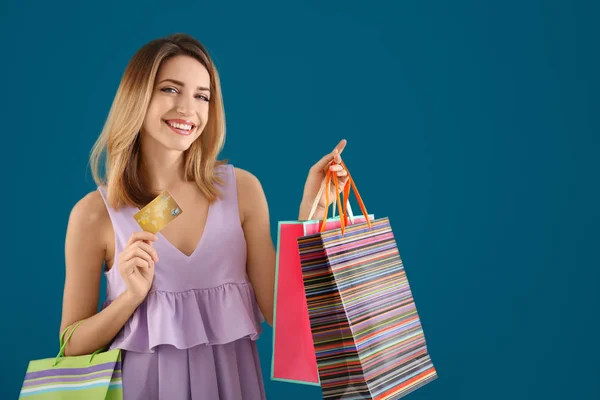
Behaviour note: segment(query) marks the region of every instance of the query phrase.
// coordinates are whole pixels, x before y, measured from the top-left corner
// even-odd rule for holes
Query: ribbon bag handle
[[[318,206],[319,201],[327,184],[327,177],[325,177],[322,182],[321,186],[317,194],[313,203],[309,214],[307,220],[312,220]],[[354,216],[350,203],[346,202],[344,212],[349,216],[351,223],[354,223]],[[333,214],[332,218],[335,218],[336,214],[336,201],[333,204]],[[342,215],[340,212],[340,218]]]
[[[340,212],[341,230],[343,235],[345,232],[345,228],[348,224],[348,219],[349,213],[352,213],[349,200],[350,190],[352,189],[356,197],[361,210],[370,230],[372,227],[371,222],[369,218],[367,209],[348,168],[342,160],[341,164],[348,174],[348,180],[344,188],[343,199],[343,203],[340,199],[340,195],[337,174],[333,174],[329,168],[327,171],[326,176],[316,197],[309,215],[309,220],[311,219],[317,207],[323,191],[327,188],[325,195],[327,205],[319,232],[323,232],[325,229],[329,211],[329,189],[333,175],[333,179],[335,187],[335,193],[337,193],[337,198],[333,203],[334,216],[335,214],[335,205],[336,201]],[[354,217],[352,214],[351,221],[354,224]],[[332,160],[331,166],[335,164]]]
[[[351,187],[353,190],[362,213],[366,220],[369,229],[372,229],[371,222],[369,218],[368,212],[365,205],[363,200],[358,190],[354,180],[351,175],[349,170],[343,161],[341,164],[346,171],[348,176],[348,181],[344,189],[344,204],[349,206],[349,196]],[[346,217],[347,214],[347,210],[345,207],[343,212]]]
[[[345,227],[347,220],[346,211],[347,213],[346,207],[342,208],[339,189],[337,174],[333,174],[329,168],[326,175],[326,183],[325,185],[327,189],[325,195],[327,204],[323,219],[321,226],[320,231],[321,232],[325,231],[327,219],[328,219],[329,205],[329,195],[330,191],[329,188],[332,174],[335,187],[336,199],[340,213],[340,219],[342,235],[343,235],[345,231]]]
[[[344,192],[343,196],[344,200],[343,203],[345,207],[342,213],[343,214],[344,222],[348,222],[346,221],[348,210],[346,207],[350,205],[349,201],[350,189],[352,189],[357,199],[357,201],[364,216],[369,229],[372,229],[371,221],[370,221],[367,209],[361,196],[358,190],[355,182],[351,175],[349,170],[343,161],[341,164],[346,171],[348,176],[348,180],[344,188]],[[344,233],[344,229],[342,229],[342,236]]]

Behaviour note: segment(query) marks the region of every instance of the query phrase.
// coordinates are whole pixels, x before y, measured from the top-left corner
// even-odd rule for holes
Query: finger
[[[340,154],[344,149],[346,145],[347,141],[344,139],[337,145],[331,153],[327,154],[320,159],[314,166],[318,171],[325,171],[328,164],[335,160],[337,164],[341,163],[341,159]]]
[[[141,232],[136,232],[132,234],[128,242],[128,246],[137,241],[146,241],[153,242],[157,240],[157,236],[151,233],[151,232],[139,231]]]
[[[134,274],[138,268],[148,268],[149,263],[145,260],[138,257],[134,257],[126,262],[123,266],[124,267],[124,271],[127,276],[130,275]]]
[[[140,241],[135,243],[136,246],[144,251],[150,255],[155,262],[159,262],[157,251],[148,243],[144,241]]]
[[[150,263],[142,258],[137,257],[133,259],[132,260],[132,261],[136,267],[143,268],[148,268],[150,267]]]
[[[337,150],[338,154],[341,154],[345,148],[347,143],[347,141],[346,139],[342,139],[335,148],[334,151]]]
[[[142,249],[138,247],[136,247],[135,249],[134,247],[132,254],[132,258],[141,258],[147,261],[148,263],[153,262],[152,256]]]
[[[328,164],[330,164],[333,159],[333,155],[334,154],[330,153],[321,158],[313,167],[315,170],[320,172],[326,170]]]
[[[335,148],[333,155],[334,155],[333,160],[336,164],[341,164],[342,160],[339,151],[336,149]]]
[[[332,152],[333,160],[336,164],[341,164],[342,159],[341,158],[341,153],[345,147],[347,141],[343,140],[336,147]]]
[[[337,172],[337,176],[339,177],[343,177],[347,176],[347,172],[344,168],[343,170]]]
[[[342,166],[338,164],[334,164],[336,165],[332,165],[328,168],[333,172],[338,172],[343,170],[344,169],[343,166]]]

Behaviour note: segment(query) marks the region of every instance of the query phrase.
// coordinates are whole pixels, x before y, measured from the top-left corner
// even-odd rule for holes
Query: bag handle
[[[346,171],[348,176],[348,181],[344,189],[344,203],[349,205],[349,201],[350,187],[353,190],[360,208],[363,214],[370,229],[372,228],[371,224],[366,207],[362,198],[358,190],[354,180],[351,175],[349,170],[342,160],[341,164]],[[347,210],[348,209],[344,208],[344,215],[347,215]]]
[[[348,176],[348,180],[344,189],[344,210],[340,213],[342,224],[341,223],[342,236],[345,232],[345,226],[347,223],[347,206],[349,202],[350,189],[352,188],[356,197],[361,210],[366,220],[369,229],[373,229],[370,221],[366,207],[363,200],[351,175],[349,170],[342,160],[341,166],[346,170]],[[338,196],[338,208],[340,204],[337,174],[333,174],[333,178]],[[327,207],[321,227],[320,232],[325,230],[329,207]],[[331,172],[329,168],[326,177],[326,186],[329,187],[329,181],[331,178]],[[326,191],[326,204],[329,204],[329,190]]]
[[[63,346],[66,346],[64,339],[67,332],[69,328],[70,328],[74,325],[72,324],[71,324],[64,329],[60,337],[60,348],[63,348]],[[72,335],[74,330],[84,321],[82,320],[80,321],[78,321],[67,339],[67,343],[70,339],[71,335]]]
[[[56,357],[54,362],[51,366],[56,366],[61,358],[64,357],[64,351],[73,334],[75,330],[84,320],[79,320],[75,325],[70,332],[65,341],[64,339],[65,335],[69,328],[73,327],[73,324],[66,327],[61,334],[59,344],[60,342],[60,349],[58,354]],[[104,348],[100,348],[93,353],[90,357],[89,363],[93,362],[92,361],[94,356],[104,350]]]
[[[336,199],[340,213],[341,230],[343,235],[345,231],[346,219],[346,207],[342,208],[340,197],[338,179],[337,174],[332,174],[331,170],[328,168],[325,180],[326,181],[325,185],[327,189],[325,194],[326,198],[326,202],[327,206],[324,215],[322,223],[320,228],[320,232],[324,231],[326,226],[326,222],[328,218],[329,208],[329,195],[330,191],[329,188],[332,175],[333,175],[334,186],[335,186]],[[316,198],[320,200],[320,196]],[[334,163],[332,161],[332,166]]]
[[[321,186],[318,192],[312,205],[311,209],[307,218],[307,220],[311,221],[318,206],[319,201],[325,189],[326,185],[326,176],[322,182]],[[347,201],[344,210],[347,210],[347,214],[351,222],[354,223],[354,217],[351,206]],[[334,201],[333,206],[333,219],[336,215],[336,204]],[[343,215],[340,211],[340,217]]]

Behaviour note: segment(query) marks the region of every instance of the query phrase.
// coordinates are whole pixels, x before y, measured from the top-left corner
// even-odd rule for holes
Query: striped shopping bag
[[[60,352],[55,358],[50,358],[30,361],[26,373],[19,399],[70,400],[84,399],[89,400],[122,400],[121,365],[121,354],[119,349],[107,351],[98,350],[91,355],[64,357],[64,350],[74,331],[79,325],[81,321],[73,327],[65,342],[64,337],[69,327],[63,331],[60,340]]]
[[[325,230],[324,222],[320,232],[297,238],[310,321],[323,397],[327,399],[399,399],[437,378],[437,373],[428,352],[424,334],[404,268],[388,217],[350,225],[343,224],[339,229]],[[344,205],[352,186],[364,216],[368,214],[351,175],[344,191]],[[331,177],[329,172],[326,178],[328,188]],[[337,190],[337,176],[333,176]]]

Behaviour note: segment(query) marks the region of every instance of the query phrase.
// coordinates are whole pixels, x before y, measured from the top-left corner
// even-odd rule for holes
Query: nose
[[[177,113],[184,115],[191,115],[193,110],[192,101],[194,99],[190,99],[186,96],[180,96],[176,105],[176,109]]]
[[[177,113],[183,115],[188,115],[188,113],[185,108],[181,107],[177,107],[176,110]]]

